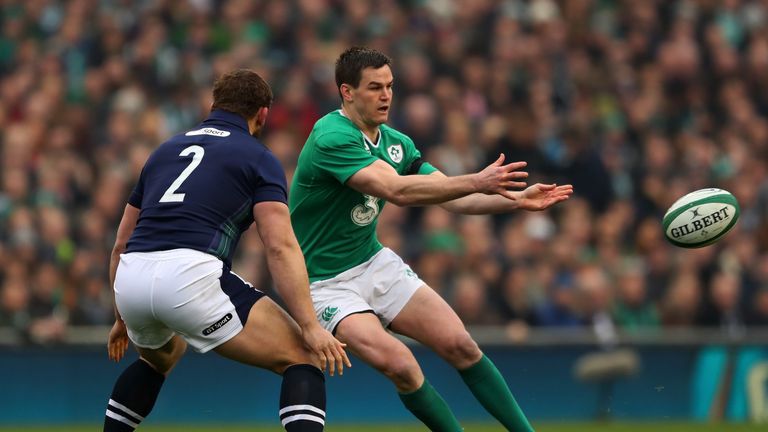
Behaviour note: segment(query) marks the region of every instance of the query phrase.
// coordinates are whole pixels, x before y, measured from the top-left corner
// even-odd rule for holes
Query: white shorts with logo
[[[222,344],[235,336],[242,330],[253,304],[264,295],[231,271],[225,271],[223,262],[214,256],[192,249],[176,249],[156,252],[136,252],[121,254],[114,285],[116,305],[127,327],[130,340],[138,347],[154,349],[164,346],[176,333],[182,336],[192,348],[199,352],[206,352]]]
[[[374,312],[386,328],[405,306],[419,287],[425,284],[398,255],[388,248],[384,248],[367,261],[340,274],[333,278],[314,282],[309,286],[318,321],[328,330],[334,333],[339,322],[349,315],[364,312]]]

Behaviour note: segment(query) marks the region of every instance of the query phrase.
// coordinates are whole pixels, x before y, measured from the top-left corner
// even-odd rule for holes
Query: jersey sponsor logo
[[[218,321],[202,331],[203,336],[207,336],[219,329],[227,323],[232,319],[232,313],[228,313]]]
[[[340,307],[335,307],[327,306],[323,311],[321,315],[322,320],[328,322],[340,311]]]
[[[405,272],[407,277],[413,278],[417,278],[417,276],[415,272],[410,268],[406,268]]]
[[[219,137],[226,137],[230,135],[230,131],[225,131],[219,130],[215,128],[209,127],[200,129],[186,132],[185,135],[188,136],[207,135]]]
[[[402,145],[400,143],[389,146],[387,149],[387,153],[389,157],[393,162],[398,163],[402,162],[403,156],[403,150]]]
[[[372,223],[379,213],[379,206],[377,204],[380,198],[368,195],[363,195],[366,199],[366,203],[356,205],[352,210],[350,215],[353,222],[357,225],[362,226],[366,226]]]

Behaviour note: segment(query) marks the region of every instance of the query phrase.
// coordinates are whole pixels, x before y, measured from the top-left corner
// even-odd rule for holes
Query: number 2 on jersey
[[[185,157],[192,154],[192,160],[190,163],[181,173],[168,188],[158,202],[183,202],[185,197],[185,193],[178,193],[176,192],[183,183],[200,164],[204,155],[204,150],[201,146],[193,145],[184,149],[178,156]]]

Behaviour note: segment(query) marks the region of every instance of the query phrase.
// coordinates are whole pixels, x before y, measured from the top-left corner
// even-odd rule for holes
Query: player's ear
[[[341,84],[340,88],[339,88],[342,99],[347,102],[351,102],[353,98],[352,97],[352,91],[354,90],[352,86],[348,84],[344,83],[346,84]]]
[[[269,108],[267,107],[263,107],[258,110],[256,115],[257,123],[258,124],[262,126],[266,123],[266,121],[268,113]]]

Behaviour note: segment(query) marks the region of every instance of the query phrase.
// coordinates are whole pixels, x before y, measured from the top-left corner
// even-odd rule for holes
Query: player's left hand
[[[351,363],[345,351],[346,344],[339,341],[333,335],[318,324],[310,327],[302,329],[302,335],[306,345],[319,357],[321,370],[328,368],[330,374],[332,377],[338,368],[339,375],[343,375],[344,366],[351,367]]]
[[[523,191],[518,199],[520,209],[535,211],[543,210],[557,203],[568,199],[573,193],[573,185],[567,185],[545,184],[537,183],[530,186]]]
[[[125,354],[128,346],[129,340],[125,324],[121,319],[117,319],[109,333],[108,344],[108,355],[110,359],[116,362],[119,362]]]

